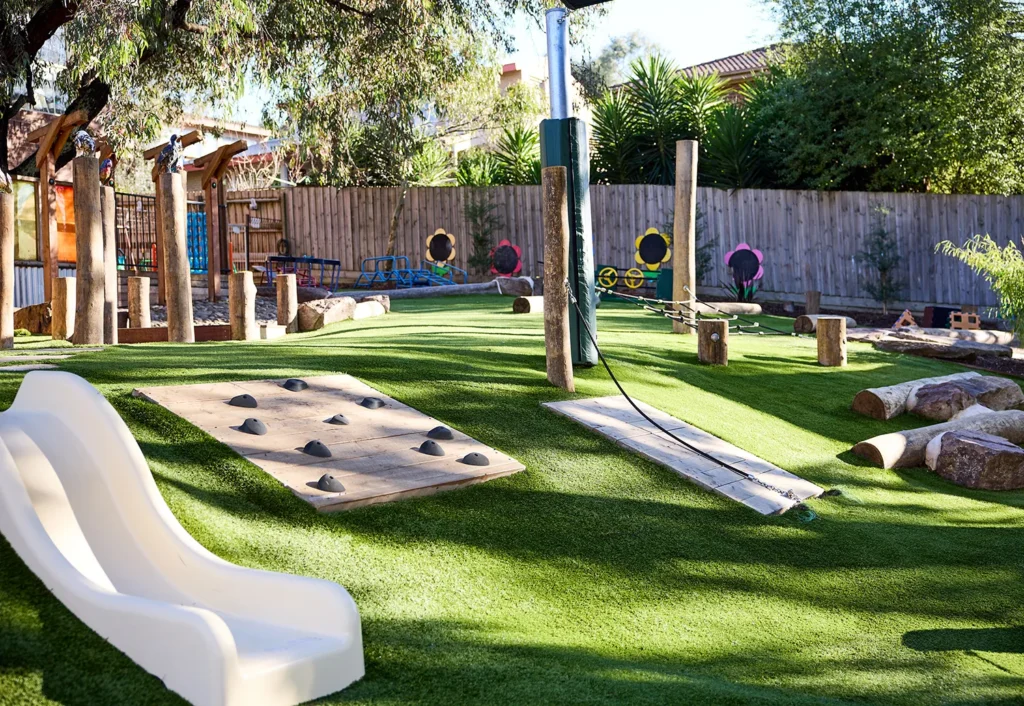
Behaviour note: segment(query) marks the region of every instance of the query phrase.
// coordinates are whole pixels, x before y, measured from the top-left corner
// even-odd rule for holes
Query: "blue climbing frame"
[[[420,268],[412,268],[406,255],[363,258],[360,274],[355,281],[354,287],[371,288],[376,285],[390,285],[396,288],[409,288],[417,286],[437,286],[457,284],[456,277],[461,277],[463,285],[469,280],[466,271],[451,265],[438,265],[422,260]]]

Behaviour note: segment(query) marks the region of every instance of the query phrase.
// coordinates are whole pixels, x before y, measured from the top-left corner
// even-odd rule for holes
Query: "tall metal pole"
[[[569,42],[567,12],[565,8],[553,8],[546,11],[546,28],[549,71],[549,89],[551,113],[551,119],[564,119],[570,116],[569,88],[570,64],[568,48]]]

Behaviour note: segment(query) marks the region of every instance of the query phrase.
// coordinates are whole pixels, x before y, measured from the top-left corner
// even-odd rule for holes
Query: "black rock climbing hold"
[[[290,391],[296,392],[308,389],[308,384],[304,380],[298,379],[287,379],[283,385],[284,388]]]
[[[335,425],[349,425],[350,423],[346,416],[342,414],[337,414],[332,417],[324,421],[327,423]]]
[[[373,397],[365,397],[360,403],[361,406],[368,409],[375,410],[385,406],[385,402],[379,398]]]
[[[313,456],[325,458],[333,456],[329,448],[319,440],[313,440],[306,444],[303,449],[304,453]]]
[[[327,492],[345,492],[345,488],[341,482],[331,474],[325,474],[318,480],[317,487],[321,490]]]
[[[249,408],[257,408],[258,405],[256,399],[250,394],[242,394],[233,398],[229,401],[229,405],[238,407]]]
[[[489,466],[489,458],[483,454],[476,452],[468,454],[460,461],[465,464],[475,466]]]
[[[448,428],[444,426],[437,426],[429,431],[427,434],[428,438],[438,440],[453,440],[454,438],[453,432]]]
[[[265,423],[255,418],[247,418],[239,429],[244,432],[255,435],[265,435],[267,432],[267,427]]]
[[[444,456],[445,453],[442,447],[435,441],[431,440],[428,440],[423,442],[419,448],[419,452],[433,456]]]

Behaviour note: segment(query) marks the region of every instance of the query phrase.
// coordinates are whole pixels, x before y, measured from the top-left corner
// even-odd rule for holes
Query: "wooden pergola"
[[[201,178],[205,204],[206,218],[207,248],[208,294],[209,301],[217,301],[221,285],[221,264],[226,255],[223,234],[225,230],[226,210],[225,191],[221,186],[222,179],[234,156],[246,150],[249,146],[243,139],[220,147],[214,151],[193,160],[193,165],[203,169]]]
[[[26,142],[39,144],[36,154],[36,163],[40,173],[38,185],[39,191],[41,236],[42,243],[41,255],[44,271],[44,296],[47,302],[52,298],[53,281],[58,275],[58,248],[56,210],[56,194],[54,188],[55,167],[57,159],[73,132],[89,122],[88,114],[81,109],[66,115],[58,116],[47,124],[29,133]]]
[[[157,258],[156,266],[158,289],[158,304],[162,305],[166,304],[164,256],[164,234],[163,221],[160,207],[162,191],[159,178],[160,166],[156,162],[156,158],[170,142],[165,142],[144,151],[143,156],[145,160],[154,160],[154,165],[151,172],[151,177],[154,184],[157,205],[156,212],[156,236]],[[183,149],[202,140],[203,136],[200,131],[194,130],[180,137],[179,141]],[[182,172],[182,180],[186,173]]]

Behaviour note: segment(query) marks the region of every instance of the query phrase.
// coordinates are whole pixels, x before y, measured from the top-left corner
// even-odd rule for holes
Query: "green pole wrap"
[[[543,120],[540,127],[542,167],[563,166],[567,168],[568,186],[567,190],[570,233],[569,260],[569,274],[570,286],[578,302],[583,319],[570,302],[570,330],[572,363],[576,365],[589,367],[598,364],[597,351],[587,332],[586,323],[596,336],[596,309],[595,268],[589,195],[589,163],[588,144],[585,124],[577,118]]]

